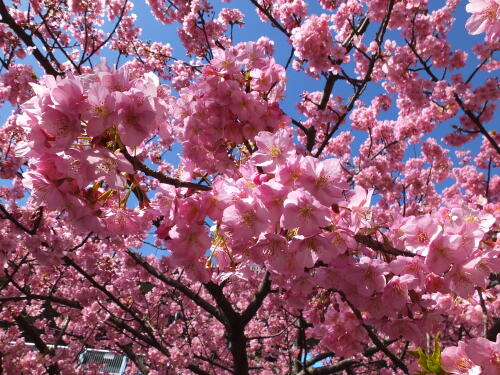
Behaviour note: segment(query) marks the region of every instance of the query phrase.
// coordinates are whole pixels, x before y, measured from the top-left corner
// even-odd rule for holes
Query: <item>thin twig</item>
[[[390,351],[387,347],[378,337],[374,331],[372,327],[368,326],[364,321],[360,310],[355,307],[347,298],[344,292],[337,290],[336,291],[349,306],[357,318],[360,323],[366,331],[368,335],[377,348],[380,350],[390,358],[394,365],[401,369],[405,374],[409,374],[408,368],[395,354]]]
[[[488,313],[485,301],[480,287],[476,287],[476,290],[478,294],[480,302],[480,304],[483,316],[483,336],[486,337],[488,332]]]
[[[195,183],[182,181],[178,179],[167,176],[159,172],[153,170],[139,161],[136,157],[132,156],[126,149],[125,147],[121,147],[121,151],[125,158],[133,165],[134,169],[139,170],[151,177],[156,178],[159,182],[175,186],[175,187],[182,188],[182,187],[205,191],[209,191],[212,189],[210,186],[202,185]]]

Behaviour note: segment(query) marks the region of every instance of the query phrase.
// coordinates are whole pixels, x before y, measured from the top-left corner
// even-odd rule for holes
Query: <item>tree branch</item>
[[[394,365],[401,369],[405,374],[409,374],[408,368],[395,354],[390,351],[387,347],[378,337],[374,331],[372,327],[368,326],[364,321],[361,313],[347,298],[344,292],[337,290],[336,291],[349,306],[361,324],[376,347],[390,358]]]
[[[84,308],[78,302],[59,297],[35,294],[28,294],[24,296],[0,297],[0,302],[9,302],[22,301],[39,300],[52,302],[80,310]]]
[[[5,207],[1,203],[0,206],[0,211],[3,213],[4,217],[0,217],[0,218],[7,219],[10,221],[17,227],[21,230],[31,235],[35,235],[41,223],[41,222],[43,215],[43,207],[39,207],[38,210],[37,216],[34,221],[31,229],[29,229],[17,220],[13,215],[9,213]]]
[[[454,93],[455,100],[459,105],[462,110],[477,127],[479,131],[489,142],[498,154],[500,154],[500,147],[486,129],[483,125],[478,116],[477,116],[470,110],[465,107],[465,103],[463,101],[458,95],[457,93]]]
[[[210,375],[210,374],[202,369],[198,366],[193,364],[189,365],[186,367],[194,373],[200,375]]]
[[[314,156],[319,157],[338,128],[347,115],[353,108],[355,104],[366,88],[368,83],[371,79],[371,76],[376,62],[380,57],[381,44],[385,35],[394,4],[394,0],[390,0],[389,2],[387,11],[385,16],[376,35],[375,40],[379,47],[378,51],[372,55],[365,75],[363,79],[356,88],[356,90],[343,112],[339,117],[331,131],[326,134],[325,138],[318,149]],[[324,100],[328,101],[329,93],[326,99],[324,94],[322,101]],[[330,79],[334,80],[334,77]]]
[[[288,37],[290,37],[291,33],[286,30],[272,15],[268,10],[258,3],[258,1],[254,0],[250,0],[252,4],[254,4],[262,13],[266,15],[266,16],[276,28],[277,28]]]
[[[261,306],[265,298],[268,294],[270,290],[271,285],[270,278],[270,271],[266,270],[265,274],[253,299],[246,309],[241,315],[243,325],[248,324],[253,317]]]
[[[415,257],[417,254],[412,253],[408,251],[396,249],[388,244],[385,244],[373,239],[371,236],[367,235],[355,234],[354,238],[357,242],[362,244],[376,251],[397,256],[402,256]]]
[[[42,339],[39,333],[36,328],[32,325],[28,319],[23,313],[15,317],[15,319],[20,328],[25,334],[27,339],[33,342],[35,346],[41,354],[46,355],[52,356],[55,354],[53,350],[49,349],[49,348]],[[55,375],[60,374],[60,370],[57,364],[53,363],[47,370],[49,375]]]
[[[216,308],[182,283],[174,279],[170,278],[166,276],[162,273],[157,270],[143,259],[140,255],[129,249],[128,248],[127,254],[133,258],[136,262],[152,275],[164,283],[174,288],[179,291],[191,300],[197,305],[206,311],[217,319],[221,323],[226,324],[224,319]]]
[[[136,355],[134,351],[132,349],[132,343],[124,345],[118,343],[117,345],[124,353],[136,366],[140,372],[144,375],[148,375],[149,371],[149,369],[144,363],[140,357]]]
[[[159,182],[167,184],[172,185],[178,188],[182,188],[182,187],[205,191],[211,191],[212,187],[195,183],[182,181],[165,175],[163,173],[155,171],[150,168],[142,163],[135,157],[131,155],[126,149],[126,147],[121,147],[121,152],[125,157],[132,165],[135,169],[141,171],[146,174],[146,175],[157,179]]]
[[[0,14],[2,18],[0,22],[7,24],[22,41],[29,47],[34,47],[32,54],[44,69],[46,73],[54,76],[58,76],[63,74],[55,69],[52,65],[43,55],[33,41],[32,37],[26,33],[22,27],[18,24],[10,14],[3,0],[0,3]]]
[[[352,42],[355,35],[359,35],[364,33],[367,29],[370,22],[368,17],[365,17],[359,24],[351,33],[347,39],[341,44],[346,50],[346,55],[352,50],[353,46]],[[325,86],[323,92],[322,98],[318,107],[319,110],[325,110],[335,82],[340,78],[331,72],[329,72]],[[334,61],[335,64],[340,64],[342,61]]]
[[[478,294],[480,302],[480,304],[483,316],[483,336],[486,337],[488,332],[488,313],[484,298],[480,287],[476,287],[476,290]]]

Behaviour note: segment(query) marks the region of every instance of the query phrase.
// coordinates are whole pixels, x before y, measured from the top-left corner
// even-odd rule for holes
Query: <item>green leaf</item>
[[[423,375],[429,374],[444,375],[445,371],[441,367],[441,353],[439,345],[439,337],[440,336],[439,332],[435,335],[434,342],[434,347],[432,355],[428,355],[420,348],[408,352],[416,358],[421,368],[420,374]]]

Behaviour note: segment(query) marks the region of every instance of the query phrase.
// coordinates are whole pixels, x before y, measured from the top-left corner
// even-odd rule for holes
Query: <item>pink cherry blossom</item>
[[[475,35],[485,32],[492,41],[500,33],[500,2],[497,0],[470,0],[466,7],[466,11],[473,14],[466,23],[466,27],[470,34]]]
[[[114,154],[107,150],[99,149],[93,149],[85,152],[83,157],[92,169],[92,176],[95,180],[103,178],[110,188],[115,189],[123,189],[126,184],[126,178],[120,173],[125,172],[133,175],[134,170],[128,161],[124,157],[122,154]]]
[[[111,95],[109,91],[99,84],[95,84],[90,87],[88,95],[88,101],[90,105],[90,109],[83,116],[87,121],[86,133],[90,136],[95,136],[99,135],[109,128],[113,126],[116,121],[115,104],[115,96]]]
[[[443,229],[432,219],[430,215],[424,215],[426,216],[412,217],[401,227],[401,230],[404,234],[404,238],[407,248],[419,251],[422,255],[426,255],[428,252],[428,247],[434,239]]]
[[[473,375],[480,374],[481,370],[479,366],[475,365],[467,355],[465,349],[465,344],[461,341],[458,346],[454,346],[445,348],[441,354],[441,365],[444,370],[452,374],[460,374]]]
[[[150,98],[145,97],[143,93],[137,91],[128,93],[118,93],[116,99],[117,122],[118,122],[117,128],[121,139],[126,146],[132,147],[137,146],[150,135],[156,126],[155,121],[156,117],[152,103]]]
[[[500,370],[500,335],[497,335],[496,342],[493,342],[481,337],[470,340],[465,348],[465,352],[473,362],[481,367],[483,375],[492,375],[497,374]]]
[[[284,209],[280,224],[286,229],[299,229],[299,233],[307,236],[317,234],[321,231],[321,227],[327,226],[329,222],[329,211],[327,207],[323,205],[308,192],[304,190],[295,190],[288,194],[284,202]]]
[[[458,240],[440,234],[432,241],[429,247],[429,251],[425,261],[430,270],[436,273],[442,273],[448,270],[453,263],[460,264],[464,262],[467,258],[467,253],[461,249]]]
[[[326,206],[330,206],[334,203],[338,203],[343,198],[342,191],[348,186],[342,180],[338,181],[341,174],[341,169],[339,161],[336,159],[328,159],[323,161],[319,161],[315,158],[307,156],[302,159],[301,164],[302,173],[298,180],[298,181],[303,188],[311,193],[319,201]]]
[[[222,220],[222,228],[231,238],[235,245],[238,244],[245,244],[250,238],[255,237],[268,226],[268,221],[266,211],[264,207],[259,202],[248,199],[242,199],[235,202],[224,210]]]
[[[266,172],[273,173],[281,166],[285,164],[287,160],[293,153],[293,145],[292,143],[291,134],[284,130],[280,130],[274,134],[267,132],[261,132],[255,139],[258,150],[253,154],[252,158],[257,166],[261,166]]]

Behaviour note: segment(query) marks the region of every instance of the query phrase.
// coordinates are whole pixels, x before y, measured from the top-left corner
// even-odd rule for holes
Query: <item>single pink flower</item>
[[[143,93],[131,90],[134,92],[120,93],[116,93],[116,106],[118,117],[118,123],[117,128],[121,139],[124,145],[132,147],[138,146],[141,142],[151,135],[156,126],[156,116],[152,102],[152,98],[145,97]]]
[[[308,192],[304,190],[297,190],[288,194],[287,198],[284,202],[284,210],[283,215],[281,218],[281,225],[286,229],[290,229],[299,228],[299,233],[306,236],[317,234],[321,231],[321,227],[327,226],[330,222],[330,212],[329,208],[323,205],[318,201]]]
[[[130,235],[134,234],[138,232],[142,229],[141,223],[136,211],[128,209],[120,208],[119,209],[113,208],[107,208],[103,210],[103,216],[105,225],[108,232],[113,235]]]
[[[359,262],[354,271],[345,273],[345,280],[346,280],[356,286],[357,292],[363,296],[369,297],[375,292],[381,292],[384,288],[386,284],[386,279],[384,275],[386,271],[386,265],[381,261],[367,257],[362,257]]]
[[[109,91],[100,84],[94,84],[90,86],[88,94],[89,110],[84,113],[83,118],[88,122],[86,131],[88,135],[93,137],[99,135],[109,128],[115,125],[116,120],[115,105],[115,95],[111,95]]]
[[[351,222],[352,230],[358,230],[362,223],[368,224],[371,220],[372,213],[370,207],[371,200],[374,190],[375,189],[370,189],[367,191],[361,187],[362,186],[357,185],[354,190],[354,195],[350,198],[348,206],[351,211]],[[345,185],[343,189],[346,189]]]
[[[451,236],[447,236],[440,234],[432,241],[429,247],[429,251],[425,260],[425,264],[429,267],[430,270],[438,274],[447,271],[450,267],[452,263],[462,263],[467,259],[468,255],[460,246],[460,242]]]
[[[92,177],[97,180],[103,178],[110,188],[115,189],[123,189],[126,185],[126,179],[120,172],[125,172],[131,174],[135,172],[133,168],[127,160],[126,160],[122,154],[117,155],[107,150],[101,149],[93,149],[85,152],[84,160],[92,167]]]
[[[470,0],[466,7],[466,11],[472,14],[466,23],[466,27],[470,34],[475,35],[485,32],[488,38],[492,40],[500,33],[500,0]]]
[[[81,133],[81,124],[79,118],[70,112],[64,112],[51,108],[46,108],[42,115],[42,119],[40,125],[40,127],[45,134],[46,142],[54,152],[61,151],[71,146],[71,145]]]
[[[35,171],[31,171],[24,174],[23,183],[25,187],[31,190],[31,198],[35,205],[44,206],[51,210],[61,209],[65,207],[67,196],[75,190],[76,186],[73,184],[65,180],[55,182],[51,181],[41,174]]]
[[[385,287],[384,290],[382,299],[387,309],[391,309],[398,310],[404,307],[406,303],[410,302],[408,291],[409,289],[408,284],[413,284],[416,278],[412,275],[405,275],[401,276],[396,276],[392,277]]]
[[[254,246],[250,247],[248,252],[251,259],[259,263],[263,263],[266,259],[270,259],[288,252],[288,243],[285,237],[278,234],[268,233],[266,234],[260,234],[258,242]]]
[[[259,203],[256,201],[248,198],[238,200],[224,210],[222,220],[222,228],[224,232],[231,237],[233,245],[240,244],[244,244],[253,237],[258,237],[267,227],[269,222],[267,210]]]
[[[51,107],[55,108],[68,114],[72,114],[77,115],[84,111],[88,105],[85,99],[83,87],[80,80],[76,79],[72,74],[68,74],[68,78],[56,81],[56,86],[51,89],[50,96],[52,103]]]
[[[316,158],[309,156],[307,156],[302,159],[301,167],[302,171],[302,175],[299,177],[298,182],[317,199],[323,204],[330,207],[333,203],[337,203],[343,199],[342,190],[348,188],[348,186],[343,180],[342,172],[339,160],[337,159],[328,159],[320,161]]]
[[[476,275],[473,274],[478,272],[477,271],[465,268],[460,265],[454,265],[451,270],[445,276],[445,280],[449,285],[450,289],[461,297],[466,298],[470,297],[474,292],[475,282]]]
[[[255,140],[258,150],[253,154],[252,158],[257,166],[261,166],[265,172],[274,173],[281,165],[285,165],[288,159],[293,153],[293,144],[291,134],[283,128],[274,134],[264,131],[260,132],[255,138]]]
[[[482,375],[498,375],[500,372],[500,334],[498,334],[496,338],[496,342],[493,342],[481,337],[470,340],[465,348],[465,352],[475,364],[480,365],[483,371]]]
[[[420,255],[427,255],[429,246],[434,239],[442,230],[441,226],[428,214],[422,216],[412,217],[400,228],[404,235],[405,244],[407,249],[416,251],[420,251]]]
[[[314,263],[313,260],[311,251],[303,251],[290,246],[287,252],[282,252],[273,257],[269,258],[269,263],[272,269],[285,276],[288,277],[302,274],[304,272],[304,268],[312,267]]]
[[[458,346],[454,346],[445,348],[441,354],[441,367],[447,372],[451,374],[456,374],[477,375],[481,374],[479,366],[475,366],[474,364],[468,356],[465,351],[465,346],[464,342],[460,341]]]
[[[277,224],[279,227],[279,221],[283,211],[283,203],[286,198],[288,193],[288,189],[284,186],[274,180],[261,184],[255,191],[255,196],[264,204],[268,211],[268,215],[269,219],[273,225]],[[269,176],[264,174],[259,174],[259,176]]]
[[[176,256],[177,258],[181,258],[187,260],[193,260],[198,258],[210,248],[211,240],[204,225],[189,225],[177,226],[171,229],[169,234],[170,239],[166,241],[168,249],[172,251]]]

